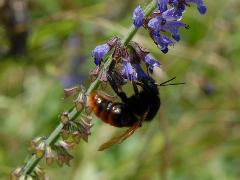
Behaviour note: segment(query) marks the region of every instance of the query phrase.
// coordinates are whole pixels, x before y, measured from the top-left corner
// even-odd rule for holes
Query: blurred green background
[[[95,118],[93,120],[94,126],[88,143],[81,142],[72,152],[74,156],[70,167],[66,166],[60,168],[57,164],[47,166],[45,162],[41,163],[50,179],[92,180],[145,179],[156,180],[160,179],[181,180],[235,180],[240,179],[240,55],[240,0],[221,0],[215,1],[205,0],[208,10],[206,15],[201,16],[194,6],[188,9],[184,15],[183,21],[191,26],[189,30],[181,29],[182,40],[173,47],[168,54],[163,55],[154,44],[145,31],[141,30],[134,39],[147,48],[160,60],[164,72],[157,78],[159,82],[177,75],[177,80],[186,82],[185,86],[164,87],[160,89],[162,105],[158,114],[151,123],[147,123],[125,142],[102,152],[97,151],[98,146],[114,134],[124,131],[105,124]],[[33,137],[48,135],[59,122],[58,115],[70,107],[70,102],[63,99],[63,89],[80,83],[87,87],[91,83],[88,74],[94,65],[91,55],[92,49],[97,45],[105,42],[114,35],[124,36],[132,22],[132,11],[137,4],[146,5],[149,1],[141,0],[123,1],[105,0],[40,0],[32,2],[29,9],[30,21],[30,29],[26,56],[9,56],[1,55],[0,60],[0,179],[8,179],[10,173],[14,168],[23,164],[29,156],[28,149],[29,143]],[[0,25],[0,49],[6,49],[9,45],[4,26]]]

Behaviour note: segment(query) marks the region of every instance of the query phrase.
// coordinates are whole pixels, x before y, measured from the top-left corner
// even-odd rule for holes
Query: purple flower
[[[162,21],[161,17],[154,17],[156,18],[152,18],[148,23],[148,27],[152,30],[152,33],[156,35],[160,33],[161,27],[161,19]]]
[[[184,12],[186,8],[186,4],[187,5],[185,1],[186,0],[172,0],[172,4],[174,8],[174,12],[175,16],[177,16],[181,17]]]
[[[158,5],[158,9],[161,13],[167,10],[168,0],[158,0],[157,7]]]
[[[179,41],[180,39],[180,38],[179,31],[178,33],[180,27],[185,27],[185,28],[189,27],[185,24],[175,20],[174,16],[165,16],[166,17],[167,17],[166,19],[161,16],[159,16],[157,17],[153,18],[148,22],[148,26],[151,30],[154,35],[158,35],[159,34],[161,30],[169,32],[176,41]],[[168,18],[169,17],[169,20]]]
[[[169,45],[173,45],[173,41],[165,36],[164,35],[156,34],[158,35],[153,35],[153,39],[155,43],[159,46],[160,46],[161,51],[166,54],[168,51],[168,47]]]
[[[172,9],[169,9],[166,11],[162,13],[162,18],[163,18],[169,21],[176,21],[181,19],[182,17],[182,13],[177,13],[175,8],[170,8]]]
[[[195,3],[197,6],[197,8],[200,14],[205,14],[207,10],[206,6],[204,5],[203,0],[186,0],[186,3]]]
[[[138,80],[143,78],[147,76],[147,75],[143,70],[140,64],[134,64],[134,68],[136,72],[135,75],[135,79],[137,79]]]
[[[144,59],[144,61],[148,68],[148,70],[151,74],[153,72],[153,68],[156,67],[160,67],[160,65],[161,65],[159,61],[155,60],[150,54],[147,54]]]
[[[206,6],[204,5],[203,0],[173,0],[169,3],[174,7],[175,11],[175,13],[181,15],[185,10],[186,6],[190,4],[191,3],[195,3],[197,6],[197,8],[200,14],[205,14],[207,10]]]
[[[96,46],[94,50],[93,51],[94,63],[99,66],[101,63],[102,58],[109,52],[111,48],[110,47],[107,43],[104,44]]]
[[[171,33],[171,34],[174,40],[175,39],[177,41],[181,40],[180,39],[179,30],[180,27],[185,27],[185,28],[189,27],[185,24],[179,21],[172,21],[170,22],[166,22],[162,27],[162,29],[170,33]]]
[[[131,63],[124,59],[123,62],[123,68],[122,72],[124,79],[129,80],[133,80],[135,76],[136,73],[131,64]]]
[[[140,28],[142,26],[143,22],[144,13],[141,7],[139,6],[137,6],[134,11],[133,14],[133,23],[136,28]]]

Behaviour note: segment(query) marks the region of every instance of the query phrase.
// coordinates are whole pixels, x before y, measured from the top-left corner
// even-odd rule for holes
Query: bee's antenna
[[[185,82],[181,83],[174,83],[166,84],[169,82],[177,78],[175,77],[172,78],[160,84],[156,84],[156,85],[161,86],[176,85],[180,85],[185,84]]]

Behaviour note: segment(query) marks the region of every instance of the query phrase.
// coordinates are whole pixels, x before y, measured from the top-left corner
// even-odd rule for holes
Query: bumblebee
[[[173,85],[184,84],[182,83],[167,84],[167,82],[172,81],[175,77],[158,85],[154,80],[154,79],[149,76],[142,77],[139,81],[133,83],[133,87],[135,94],[132,96],[128,97],[123,91],[119,90],[114,74],[109,74],[108,80],[112,88],[115,92],[120,98],[122,102],[115,102],[110,99],[106,96],[100,94],[95,91],[90,94],[88,100],[89,106],[92,111],[104,122],[116,127],[130,127],[122,134],[109,140],[109,141],[100,146],[99,150],[103,150],[115,144],[119,144],[135,132],[135,130],[141,126],[143,121],[151,121],[157,113],[160,107],[161,103],[158,87],[159,86]],[[142,89],[139,93],[138,89],[139,85]]]
[[[157,85],[156,85],[154,80],[149,77],[148,78],[144,78],[137,84],[144,89],[140,92],[135,91],[135,95],[128,98],[124,92],[115,91],[120,98],[121,98],[122,102],[113,102],[107,99],[102,95],[95,92],[91,93],[89,99],[89,105],[92,111],[100,118],[105,122],[113,126],[118,127],[130,127],[137,123],[142,116],[148,111],[146,118],[143,120],[148,121],[153,119],[157,112],[160,106],[160,99]]]

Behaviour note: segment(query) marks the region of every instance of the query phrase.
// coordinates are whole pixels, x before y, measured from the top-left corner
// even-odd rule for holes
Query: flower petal
[[[180,39],[179,30],[180,27],[185,27],[185,28],[189,27],[185,24],[179,21],[173,21],[165,23],[162,27],[162,29],[172,34],[172,37],[177,41],[181,40]]]
[[[101,45],[96,46],[94,50],[93,51],[94,62],[96,65],[100,65],[101,63],[102,58],[110,51],[110,46],[106,43]]]
[[[123,78],[127,80],[133,80],[133,77],[135,73],[135,71],[132,66],[130,62],[126,61],[123,61],[123,71],[122,69]]]
[[[197,6],[198,10],[200,14],[205,14],[207,10],[206,6],[204,4],[203,0],[186,0],[186,3],[195,3]]]
[[[161,65],[159,61],[155,60],[153,56],[149,54],[147,54],[144,59],[144,63],[145,62],[147,66],[149,71],[152,73],[153,72],[153,68],[155,67],[159,67]]]
[[[154,34],[159,34],[159,33],[161,29],[161,23],[160,18],[156,17],[157,18],[152,18],[148,23],[148,27],[151,29]]]
[[[157,34],[159,35],[154,35],[153,38],[154,38],[154,42],[161,47],[161,51],[164,53],[167,53],[168,51],[168,47],[169,45],[173,45],[174,44],[172,40],[163,35]]]
[[[147,74],[145,73],[140,65],[141,64],[134,64],[134,68],[136,72],[135,76],[136,80],[139,80],[147,76]]]
[[[162,13],[162,18],[166,19],[166,21],[176,21],[181,19],[182,17],[182,13],[180,13],[174,8],[170,8],[172,9],[169,9],[166,11]]]
[[[157,7],[158,5],[158,9],[161,13],[167,10],[168,0],[158,0]]]
[[[134,11],[133,14],[133,23],[136,28],[140,28],[142,26],[143,22],[144,13],[141,7],[139,6],[137,6]]]

